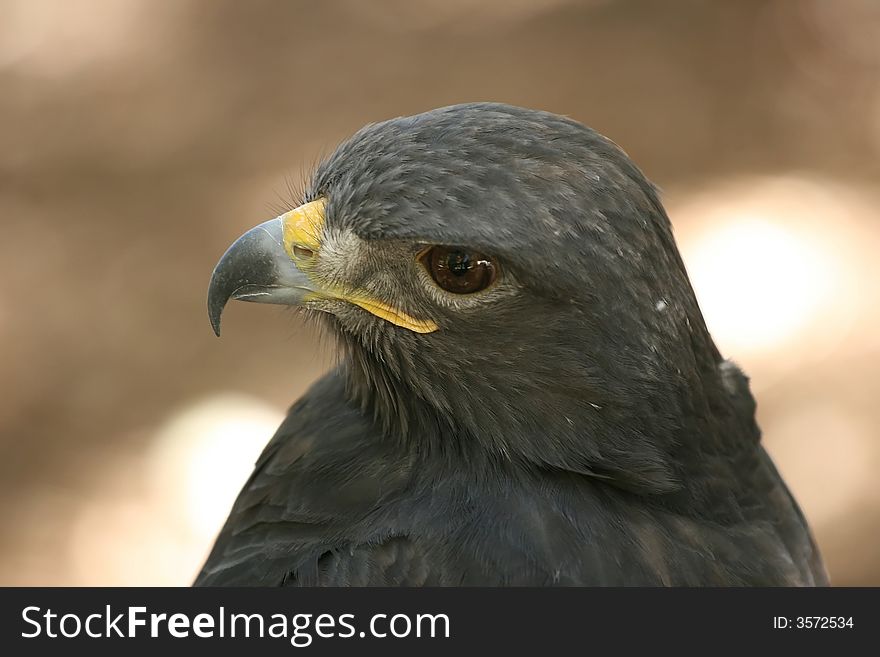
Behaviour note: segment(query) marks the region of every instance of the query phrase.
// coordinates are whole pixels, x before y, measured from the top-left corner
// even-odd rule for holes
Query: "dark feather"
[[[488,463],[482,469],[443,467],[414,455],[405,455],[394,442],[382,436],[346,398],[342,376],[335,372],[316,385],[295,407],[264,452],[195,584],[199,585],[408,586],[455,585],[814,585],[827,583],[818,556],[800,512],[759,444],[741,464],[741,480],[716,502],[721,508],[701,508],[690,513],[664,498],[654,500],[608,486],[588,476],[561,471],[506,470]]]

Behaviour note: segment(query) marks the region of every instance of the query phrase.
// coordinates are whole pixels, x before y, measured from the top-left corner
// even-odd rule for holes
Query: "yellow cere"
[[[319,199],[298,207],[282,215],[283,237],[284,248],[289,257],[294,258],[294,246],[317,252],[320,246],[320,240],[323,229],[325,217],[324,213],[325,199]]]
[[[297,261],[301,259],[294,254],[295,247],[317,253],[320,249],[325,217],[325,199],[318,199],[294,209],[282,215],[283,237],[284,248],[289,257]],[[419,333],[428,333],[436,331],[438,327],[434,321],[416,319],[408,314],[381,301],[365,296],[341,292],[333,293],[325,289],[309,295],[313,298],[324,296],[339,298],[356,305],[373,314],[400,327]]]

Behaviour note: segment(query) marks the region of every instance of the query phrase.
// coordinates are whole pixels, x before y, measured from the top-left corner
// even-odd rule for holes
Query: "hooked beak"
[[[437,330],[437,324],[430,320],[415,318],[385,301],[351,291],[317,283],[308,275],[320,250],[324,219],[324,199],[318,199],[261,224],[248,231],[232,244],[217,264],[212,275],[208,292],[208,315],[215,334],[219,337],[222,312],[230,299],[254,302],[298,306],[317,299],[339,299],[355,305],[389,322],[418,333],[427,333]]]
[[[215,334],[219,337],[222,312],[230,299],[252,302],[291,305],[300,305],[308,293],[314,291],[311,281],[288,256],[283,247],[283,220],[279,217],[263,223],[248,231],[232,244],[217,264],[212,274],[208,294],[208,315]]]
[[[297,252],[312,255],[317,251],[324,220],[324,200],[320,199],[301,206],[251,229],[232,244],[215,267],[210,282],[208,294],[208,314],[215,334],[219,337],[222,312],[229,299],[253,302],[300,306],[310,294],[318,291],[306,273],[296,264]]]

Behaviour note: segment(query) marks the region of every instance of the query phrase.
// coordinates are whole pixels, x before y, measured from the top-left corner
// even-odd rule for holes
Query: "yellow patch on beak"
[[[320,241],[325,219],[325,199],[319,199],[300,206],[282,215],[283,239],[284,248],[289,257],[295,258],[294,247],[313,252],[317,252],[320,246]]]
[[[389,322],[417,333],[430,333],[435,331],[439,328],[437,324],[431,320],[423,320],[417,319],[402,311],[378,300],[357,295],[342,297],[346,300]]]
[[[288,256],[302,267],[308,267],[302,258],[318,254],[320,248],[325,219],[325,199],[318,199],[294,209],[282,215],[283,245]],[[310,298],[318,298],[322,296],[341,299],[358,306],[380,318],[417,333],[431,333],[439,328],[436,323],[430,320],[420,320],[377,299],[353,293],[323,289],[310,294]]]

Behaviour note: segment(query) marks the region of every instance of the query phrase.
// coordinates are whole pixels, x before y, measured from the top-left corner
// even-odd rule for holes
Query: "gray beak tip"
[[[254,302],[298,305],[306,292],[313,289],[307,276],[297,268],[285,252],[282,242],[283,230],[281,218],[275,218],[250,230],[233,243],[219,261],[212,274],[208,292],[207,307],[209,319],[215,335],[220,336],[221,315],[227,303],[231,299]]]
[[[223,284],[223,278],[222,274],[218,276],[218,271],[215,269],[210,283],[207,304],[208,316],[214,334],[219,338],[221,327],[221,317],[226,304],[231,295],[226,285]]]

